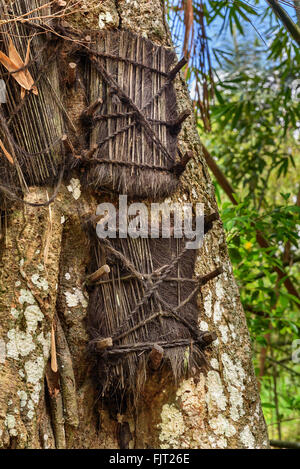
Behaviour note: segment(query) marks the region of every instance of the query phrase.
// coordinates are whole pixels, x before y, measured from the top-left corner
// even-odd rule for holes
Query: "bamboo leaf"
[[[0,50],[0,61],[3,66],[12,74],[12,76],[23,89],[30,91],[37,95],[38,93],[37,89],[34,85],[34,81],[28,69],[24,70],[19,70],[25,67],[25,64],[21,58],[12,41],[9,36],[9,57]],[[28,60],[29,56],[30,46],[30,40],[27,49],[26,59]],[[22,92],[20,97],[24,96],[24,92]]]

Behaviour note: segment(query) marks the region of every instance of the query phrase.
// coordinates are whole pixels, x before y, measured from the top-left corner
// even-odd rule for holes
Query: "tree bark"
[[[199,325],[202,330],[216,330],[218,337],[207,357],[211,369],[198,375],[197,379],[184,380],[175,386],[166,371],[154,373],[147,383],[134,415],[129,412],[123,415],[114,414],[107,403],[101,402],[96,394],[86,351],[87,337],[85,322],[87,299],[82,287],[89,258],[89,246],[82,228],[82,217],[95,212],[99,200],[81,188],[80,198],[64,186],[54,202],[49,208],[26,208],[16,204],[8,219],[7,234],[1,247],[0,302],[0,446],[8,448],[119,448],[124,437],[128,448],[268,448],[268,438],[253,368],[251,346],[245,318],[227,251],[225,235],[221,222],[215,223],[197,257],[196,274],[201,275],[212,270],[216,264],[223,264],[224,273],[204,287],[199,295]],[[103,2],[89,1],[89,7],[97,6],[85,16],[69,16],[68,22],[75,22],[77,27],[125,28],[143,35],[160,44],[172,45],[165,19],[164,4],[159,0],[107,0]],[[203,202],[210,212],[217,211],[214,191],[202,153],[194,119],[190,117],[185,123],[179,139],[182,152],[192,150],[196,158],[189,163],[174,199],[180,202]],[[178,77],[176,84],[179,113],[191,105],[184,80]],[[55,330],[59,373],[54,373],[49,365],[52,324]],[[26,198],[31,201],[45,200],[46,189],[32,188]]]

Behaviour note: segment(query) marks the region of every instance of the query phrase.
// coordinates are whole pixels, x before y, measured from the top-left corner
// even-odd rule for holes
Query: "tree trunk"
[[[0,302],[0,446],[7,448],[114,448],[125,447],[138,448],[268,448],[268,438],[253,368],[251,347],[246,323],[226,246],[225,234],[221,222],[215,223],[198,254],[195,274],[201,275],[212,270],[216,263],[224,265],[224,273],[204,286],[199,297],[199,325],[202,330],[215,330],[219,335],[210,352],[206,352],[210,369],[199,373],[199,377],[185,380],[175,385],[166,371],[155,374],[148,381],[134,414],[129,411],[123,415],[113,415],[108,404],[103,402],[96,395],[86,350],[87,338],[85,322],[87,299],[82,287],[89,258],[89,246],[82,228],[82,217],[94,213],[99,199],[77,186],[77,193],[64,186],[51,207],[31,208],[16,204],[9,217],[6,236],[1,245]],[[67,21],[81,27],[122,28],[136,32],[160,44],[171,45],[163,4],[160,0],[108,0],[101,2],[95,0],[87,3],[89,7],[96,6],[85,16],[70,16]],[[185,123],[180,136],[181,151],[192,150],[195,156],[185,171],[175,198],[179,202],[203,202],[212,212],[217,210],[213,187],[203,157],[194,119],[190,117]],[[52,322],[55,328],[60,387],[57,383],[57,376],[49,367]],[[179,112],[191,106],[184,80],[177,78],[176,85]],[[25,199],[33,201],[45,200],[48,191],[44,188],[31,188]],[[73,98],[70,102],[70,108],[79,105]]]

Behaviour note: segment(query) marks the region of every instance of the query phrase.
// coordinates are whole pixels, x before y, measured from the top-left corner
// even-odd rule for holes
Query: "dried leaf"
[[[29,64],[30,54],[30,49],[31,39],[29,39],[27,47],[26,55],[25,60],[25,65],[27,66]]]
[[[36,95],[38,94],[37,88],[34,85],[34,81],[28,69],[17,71],[29,64],[30,46],[30,41],[29,39],[26,55],[25,63],[24,63],[14,45],[10,37],[9,38],[9,46],[8,50],[9,56],[0,51],[0,61],[5,68],[11,73],[12,73],[12,77],[16,80],[21,87],[26,90],[31,91]],[[22,92],[20,97],[24,97],[24,92]]]
[[[14,45],[11,38],[9,36],[9,44],[8,51],[8,55],[12,62],[14,62],[14,63],[18,69],[24,67],[24,63]]]
[[[28,70],[28,68],[27,67],[25,73],[29,81],[31,78],[32,82],[32,84],[31,91],[34,93],[32,94],[38,95],[38,91],[36,86],[35,86],[32,78]],[[25,62],[25,66],[28,66],[30,57],[30,47],[32,38],[28,40],[27,50],[26,53]]]
[[[14,165],[14,161],[11,155],[6,149],[4,146],[4,145],[1,139],[0,140],[0,147],[2,150],[4,154],[10,163]]]
[[[51,334],[51,369],[55,374],[58,370],[57,359],[56,347],[55,338],[55,333],[53,324],[52,323]]]

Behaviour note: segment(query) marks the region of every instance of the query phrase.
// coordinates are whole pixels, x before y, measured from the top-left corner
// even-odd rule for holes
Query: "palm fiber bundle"
[[[169,365],[175,380],[194,373],[205,365],[205,357],[203,351],[215,338],[214,334],[199,331],[198,320],[197,294],[202,286],[222,272],[221,267],[200,278],[193,278],[196,250],[186,249],[186,239],[152,239],[148,238],[106,239],[99,240],[96,235],[94,225],[89,221],[89,235],[91,239],[92,257],[91,272],[96,272],[88,278],[90,287],[90,299],[88,309],[88,328],[90,336],[89,348],[95,360],[95,375],[102,396],[127,394],[137,399],[147,379],[149,354],[158,349],[164,354],[163,362]],[[106,263],[110,268],[110,273],[99,278],[96,273]],[[206,230],[211,227],[206,224]]]
[[[92,47],[95,54],[90,54],[88,65],[87,76],[90,102],[99,105],[98,112],[91,121],[90,148],[97,148],[90,162],[91,168],[84,179],[86,183],[97,188],[102,188],[136,197],[155,198],[169,195],[175,190],[178,180],[176,172],[177,138],[182,122],[190,112],[185,112],[178,116],[176,108],[176,96],[173,85],[173,81],[178,71],[185,64],[184,60],[174,66],[176,56],[172,50],[155,44],[147,39],[127,31],[102,31],[92,36]],[[88,112],[86,116],[87,122],[90,116]]]

